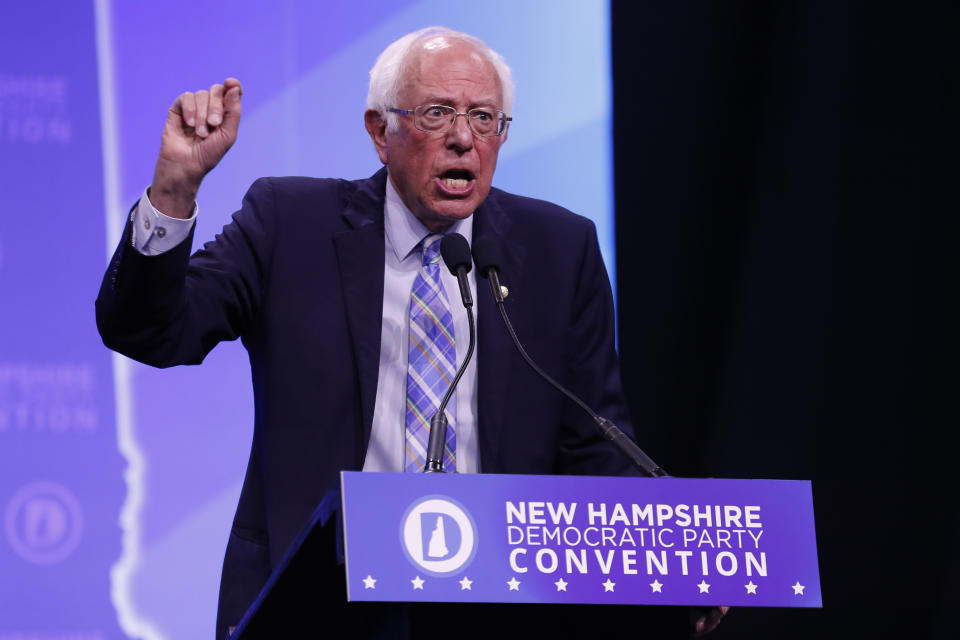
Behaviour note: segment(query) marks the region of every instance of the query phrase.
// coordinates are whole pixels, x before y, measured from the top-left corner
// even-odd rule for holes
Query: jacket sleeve
[[[595,228],[591,223],[580,247],[576,270],[579,274],[572,296],[568,367],[564,380],[571,390],[601,416],[612,421],[631,438],[635,438],[622,388],[619,361],[615,346],[615,316],[611,287],[600,251]],[[566,401],[559,456],[560,466],[566,473],[599,475],[616,474],[639,474],[616,448],[603,438],[591,417],[572,401]]]
[[[261,179],[252,185],[245,197],[240,211],[215,239],[191,256],[192,235],[171,250],[156,256],[142,255],[131,246],[131,224],[129,220],[105,275],[95,305],[98,330],[106,346],[138,361],[158,367],[199,363],[220,340],[232,340],[243,334],[255,320],[263,297],[263,285],[272,259],[275,218],[272,185],[268,179]]]

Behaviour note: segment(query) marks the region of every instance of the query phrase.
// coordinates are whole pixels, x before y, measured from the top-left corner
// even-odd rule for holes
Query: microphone
[[[628,458],[634,467],[652,477],[668,477],[667,473],[644,452],[621,430],[611,421],[599,415],[578,397],[558,383],[538,366],[527,353],[520,342],[506,312],[499,279],[500,266],[502,262],[502,256],[499,245],[493,237],[480,237],[473,244],[473,255],[479,274],[490,282],[494,300],[500,311],[502,319],[513,342],[522,357],[535,373],[584,410],[594,421],[604,437],[612,443],[622,454]]]
[[[457,277],[462,302],[467,312],[469,331],[469,343],[466,355],[430,423],[427,457],[424,472],[443,472],[443,453],[448,422],[445,413],[445,409],[474,351],[475,345],[475,323],[472,308],[474,303],[467,276],[472,267],[470,246],[463,236],[456,233],[444,235],[441,240],[440,252],[444,262],[452,274]]]
[[[463,305],[468,309],[473,309],[473,300],[467,276],[472,267],[470,246],[463,236],[456,233],[443,235],[441,240],[440,253],[451,274],[457,277]]]

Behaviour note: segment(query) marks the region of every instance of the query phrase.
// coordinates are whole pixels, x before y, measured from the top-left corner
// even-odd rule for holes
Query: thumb
[[[242,110],[241,98],[242,94],[242,86],[236,78],[229,78],[224,81],[225,92],[223,100],[223,105],[224,109],[221,127],[232,137],[236,136],[238,128]]]

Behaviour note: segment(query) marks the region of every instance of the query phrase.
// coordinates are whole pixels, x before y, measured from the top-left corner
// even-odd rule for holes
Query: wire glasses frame
[[[507,116],[503,111],[490,108],[476,108],[463,112],[457,112],[453,107],[446,105],[427,104],[418,106],[412,109],[387,108],[387,111],[403,115],[414,115],[414,126],[419,130],[429,133],[445,133],[452,128],[457,116],[465,116],[469,127],[475,135],[483,137],[496,137],[502,135],[513,118]]]

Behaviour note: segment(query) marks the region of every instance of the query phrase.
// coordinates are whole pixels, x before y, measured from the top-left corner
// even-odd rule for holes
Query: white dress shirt
[[[405,464],[405,416],[410,296],[415,278],[421,266],[420,242],[430,232],[407,208],[388,178],[384,210],[385,246],[384,290],[378,382],[371,435],[363,467],[363,471],[403,471]],[[196,203],[188,219],[171,218],[154,208],[145,191],[132,215],[132,243],[137,250],[146,255],[157,255],[175,247],[189,235],[197,215]],[[477,361],[475,356],[468,365],[457,387],[456,400],[456,466],[459,473],[480,472],[477,430]],[[469,328],[466,311],[461,303],[457,280],[445,267],[441,272],[441,283],[447,295],[453,317],[457,366],[464,360],[469,341]],[[448,231],[462,234],[472,245],[473,216],[454,223]],[[476,291],[475,271],[468,274],[472,291]]]

